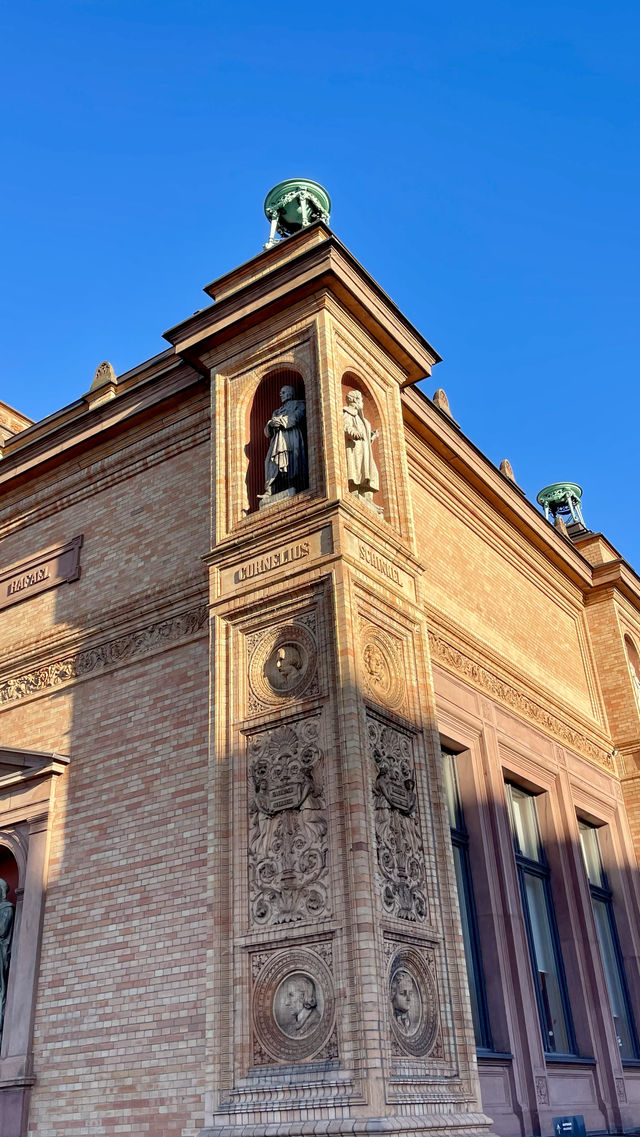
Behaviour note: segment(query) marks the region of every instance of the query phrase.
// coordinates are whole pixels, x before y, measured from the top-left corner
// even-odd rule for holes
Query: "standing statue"
[[[343,408],[343,417],[346,442],[347,465],[349,488],[352,492],[356,492],[368,502],[373,504],[373,494],[379,490],[379,474],[373,455],[372,445],[379,435],[378,430],[372,430],[370,423],[364,416],[363,397],[359,390],[352,390],[347,393],[347,406]]]
[[[2,1032],[5,1010],[13,928],[14,916],[14,905],[6,899],[9,888],[8,883],[0,877],[0,1037]]]
[[[259,495],[260,507],[269,504],[269,500],[281,494],[295,494],[308,485],[307,463],[304,436],[302,428],[306,412],[305,399],[295,399],[294,387],[284,385],[279,392],[283,404],[275,410],[264,428],[266,437],[271,440],[265,461],[265,486],[263,495]]]

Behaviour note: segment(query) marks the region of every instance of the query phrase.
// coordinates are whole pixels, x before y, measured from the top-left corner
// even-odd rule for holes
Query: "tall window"
[[[636,1059],[639,1055],[638,1040],[633,1019],[613,910],[613,896],[604,873],[597,828],[583,821],[579,821],[580,842],[591,895],[591,900],[610,1004],[622,1059]]]
[[[506,792],[523,908],[544,1049],[549,1054],[576,1054],[576,1046],[557,931],[550,884],[550,872],[541,843],[535,796],[508,782]]]
[[[492,1045],[483,975],[482,962],[470,868],[469,851],[469,837],[465,826],[458,784],[455,753],[442,749],[446,795],[457,884],[467,972],[476,1045],[480,1049],[492,1050]]]

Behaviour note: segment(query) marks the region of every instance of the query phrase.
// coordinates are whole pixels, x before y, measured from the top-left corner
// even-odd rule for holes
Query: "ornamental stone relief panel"
[[[387,958],[387,978],[388,1012],[391,1031],[392,1054],[400,1056],[410,1056],[418,1058],[442,1057],[443,1051],[436,973],[435,953],[433,947],[400,946],[392,941],[385,940],[385,954]]]
[[[248,670],[249,689],[248,696],[248,710],[250,714],[259,713],[304,696],[308,697],[318,693],[316,618],[314,613],[309,613],[292,622],[250,634],[247,639],[249,665]]]
[[[248,747],[249,804],[250,829],[248,858],[249,872],[250,916],[252,924],[262,926],[315,920],[329,915],[327,852],[328,848],[323,779],[324,756],[320,744],[320,714],[295,723],[262,731],[251,736]]]
[[[404,703],[406,694],[405,669],[401,643],[382,629],[369,622],[362,622],[360,632],[360,649],[361,673],[365,694],[392,709],[398,709]]]
[[[426,878],[422,834],[417,799],[412,739],[408,733],[367,715],[368,748],[374,767],[374,779],[372,787],[375,810],[375,828],[378,872],[382,903],[386,913],[408,921],[424,921],[427,915]]]
[[[335,996],[332,972],[332,948],[329,941],[306,947],[253,953],[251,960],[253,988],[252,1011],[254,1065],[262,1065],[277,1062],[293,1063],[313,1059],[328,1059],[336,1057],[338,1052],[335,1025]]]

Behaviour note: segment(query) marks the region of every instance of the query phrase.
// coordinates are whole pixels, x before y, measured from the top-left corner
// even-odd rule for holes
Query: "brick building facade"
[[[316,222],[206,288],[213,303],[167,333],[170,349],[118,378],[103,364],[85,397],[37,424],[5,408],[0,476],[0,869],[15,911],[0,1059],[0,1137],[127,1134],[131,1137],[293,1137],[305,1133],[552,1134],[554,1118],[581,1114],[589,1132],[622,1133],[640,1125],[638,844],[640,840],[640,581],[601,534],[559,532],[415,385],[439,361],[436,353],[322,222]],[[308,476],[262,505],[267,422],[288,386],[305,405]],[[359,490],[349,472],[344,409],[359,391],[378,477]]]

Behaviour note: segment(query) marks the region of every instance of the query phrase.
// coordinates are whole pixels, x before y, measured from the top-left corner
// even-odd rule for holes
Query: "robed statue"
[[[265,434],[270,441],[265,461],[265,485],[264,492],[259,498],[261,508],[277,496],[293,495],[308,485],[307,461],[303,426],[306,412],[305,399],[296,399],[294,388],[290,386],[283,386],[280,392],[281,405],[272,414],[265,427]]]
[[[2,1032],[5,1010],[13,928],[14,918],[14,905],[6,899],[9,888],[8,883],[0,877],[0,1037]]]
[[[373,494],[379,490],[379,475],[373,454],[373,442],[377,439],[379,431],[372,429],[369,421],[365,418],[362,393],[357,390],[352,390],[347,393],[347,404],[343,409],[343,417],[346,445],[347,471],[350,491],[356,493],[373,505]]]

